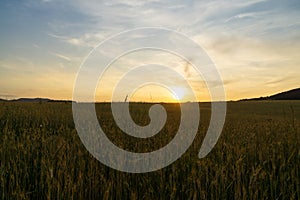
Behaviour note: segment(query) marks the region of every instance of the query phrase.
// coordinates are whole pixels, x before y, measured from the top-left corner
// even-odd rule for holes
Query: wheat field
[[[240,102],[228,102],[228,107],[225,125],[219,141],[207,157],[198,160],[198,152],[209,124],[210,114],[210,103],[200,103],[201,116],[199,129],[195,141],[184,155],[175,162],[167,167],[157,171],[141,174],[133,174],[120,172],[105,166],[95,159],[85,148],[81,142],[74,126],[72,115],[72,104],[60,102],[38,103],[4,102],[0,103],[0,193],[1,199],[300,199],[300,101],[244,101]],[[176,133],[180,118],[179,104],[163,104],[168,114],[167,122],[159,134],[147,139],[137,139],[124,134],[116,125],[111,114],[110,103],[98,103],[96,107],[100,125],[111,141],[123,149],[138,152],[149,152],[164,146],[170,142]],[[130,103],[130,109],[133,120],[138,124],[145,125],[149,123],[148,111],[151,104],[141,103]]]

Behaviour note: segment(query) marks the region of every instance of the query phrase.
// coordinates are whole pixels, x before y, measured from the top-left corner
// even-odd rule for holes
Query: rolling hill
[[[298,89],[294,89],[287,91],[279,93],[269,96],[256,98],[248,99],[242,99],[242,101],[247,100],[300,100],[300,88],[296,88]]]

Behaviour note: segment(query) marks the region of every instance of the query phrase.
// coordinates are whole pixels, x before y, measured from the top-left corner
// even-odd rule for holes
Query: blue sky
[[[228,99],[236,99],[268,95],[285,90],[299,87],[300,41],[300,2],[296,0],[253,0],[245,1],[237,0],[225,1],[221,0],[207,1],[170,1],[147,0],[143,1],[133,0],[124,1],[116,0],[109,1],[49,0],[1,0],[0,5],[0,98],[33,97],[46,97],[60,99],[71,99],[76,74],[83,60],[92,49],[100,42],[112,35],[133,28],[154,26],[175,30],[187,35],[205,49],[207,53],[215,63],[224,81],[224,85]],[[111,77],[119,72],[117,65],[107,77]],[[207,94],[201,94],[201,85],[199,97],[202,100],[208,100]],[[105,95],[99,96],[100,100],[107,100]],[[161,94],[150,94],[158,98]],[[108,84],[107,88],[112,88]]]

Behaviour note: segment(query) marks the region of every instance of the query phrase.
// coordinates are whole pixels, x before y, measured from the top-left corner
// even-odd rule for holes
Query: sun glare
[[[184,98],[186,93],[185,88],[181,87],[172,87],[171,90],[173,91],[173,95],[172,95],[174,99],[175,100],[180,101]]]

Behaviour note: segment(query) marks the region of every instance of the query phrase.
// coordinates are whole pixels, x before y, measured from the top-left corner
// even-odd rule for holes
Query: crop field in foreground
[[[179,159],[167,167],[157,171],[141,174],[133,174],[120,172],[105,166],[90,155],[81,142],[74,126],[71,103],[34,103],[6,102],[0,103],[0,199],[7,199],[300,199],[300,101],[245,101],[241,102],[228,102],[228,107],[225,125],[219,141],[211,152],[204,159],[198,159],[198,153],[209,124],[210,116],[210,103],[200,103],[201,116],[199,129],[195,140],[186,153]],[[99,123],[110,140],[123,149],[138,152],[148,152],[161,148],[170,142],[176,133],[180,120],[179,104],[161,104],[166,108],[168,115],[167,121],[163,129],[156,135],[147,139],[137,139],[122,133],[115,123],[111,113],[110,104],[98,103],[96,107]],[[151,104],[131,103],[130,110],[133,120],[140,125],[147,125],[150,121],[148,115],[148,111]]]

